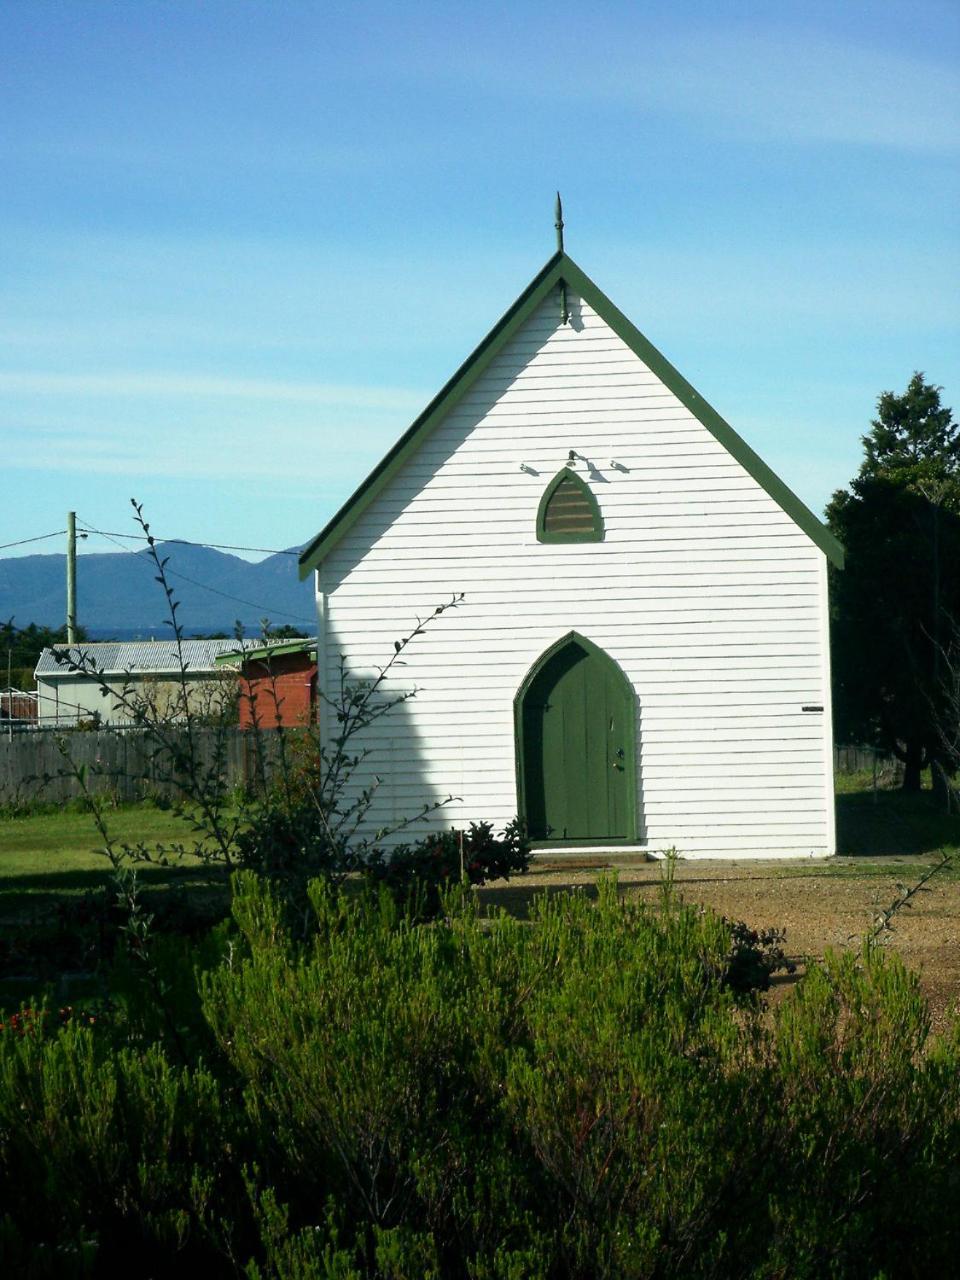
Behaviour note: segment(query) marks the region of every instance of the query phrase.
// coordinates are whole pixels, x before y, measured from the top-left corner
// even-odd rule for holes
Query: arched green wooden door
[[[627,841],[637,839],[634,694],[625,676],[609,656],[581,636],[571,635],[544,655],[523,684],[517,699],[518,771],[521,810],[531,839],[555,842]]]

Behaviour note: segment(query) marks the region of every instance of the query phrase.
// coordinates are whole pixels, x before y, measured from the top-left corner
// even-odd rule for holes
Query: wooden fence
[[[85,770],[87,788],[94,794],[106,794],[123,803],[150,797],[177,800],[183,791],[172,776],[169,752],[159,752],[156,745],[140,730],[104,730],[89,732],[36,730],[0,736],[0,805],[34,802],[61,803],[80,796],[82,790],[75,771]],[[275,732],[250,733],[239,730],[199,729],[194,734],[194,755],[200,770],[218,768],[227,788],[249,786],[271,769],[279,744]],[[291,729],[287,739],[299,732]]]
[[[902,779],[903,765],[893,756],[870,746],[852,745],[840,745],[834,747],[834,767],[836,773],[848,774],[865,772],[888,778]]]
[[[62,732],[35,730],[0,736],[0,805],[37,801],[61,804],[80,795],[80,787],[73,770],[84,768],[89,789],[127,803],[147,797],[178,798],[181,790],[170,777],[169,759],[139,730],[102,730],[95,732]],[[225,730],[203,729],[195,732],[196,756],[201,768],[211,769],[220,753],[221,771],[226,787],[254,785],[262,768],[269,772],[278,747],[276,732],[267,731],[257,734],[237,729]],[[884,777],[895,776],[903,769],[895,760],[867,746],[836,746],[834,763],[837,773],[874,772]],[[65,759],[57,742],[62,744],[70,759]],[[290,730],[287,737],[301,731]]]

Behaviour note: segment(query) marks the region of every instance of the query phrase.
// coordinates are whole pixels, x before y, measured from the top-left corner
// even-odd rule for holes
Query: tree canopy
[[[52,628],[31,623],[23,628],[16,626],[12,618],[5,622],[0,622],[0,683],[6,687],[8,671],[10,675],[9,683],[16,688],[26,688],[32,685],[34,670],[44,648],[66,644],[66,627]],[[86,641],[88,636],[84,628],[76,627],[77,640]]]
[[[916,372],[902,396],[886,391],[879,397],[877,415],[863,440],[865,455],[857,476],[833,497],[827,511],[828,525],[846,547],[846,568],[832,577],[834,698],[837,732],[841,739],[873,742],[895,753],[905,764],[905,788],[918,789],[922,769],[935,761],[949,768],[941,733],[945,707],[942,652],[960,611],[960,427],[941,401],[941,390]]]

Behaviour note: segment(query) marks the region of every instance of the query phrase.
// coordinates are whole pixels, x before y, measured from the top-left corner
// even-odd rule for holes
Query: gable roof
[[[558,252],[550,259],[483,340],[319,534],[306,546],[299,559],[301,579],[318,565],[380,493],[433,428],[463,395],[550,291],[563,283],[584,300],[751,476],[837,567],[843,567],[844,548],[829,530],[716,411],[564,252]]]

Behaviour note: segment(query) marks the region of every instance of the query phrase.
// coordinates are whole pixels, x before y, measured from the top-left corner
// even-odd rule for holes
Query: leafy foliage
[[[953,419],[952,410],[941,404],[940,393],[942,389],[926,382],[922,373],[915,372],[902,396],[886,391],[878,398],[878,416],[873,421],[870,433],[863,438],[865,457],[858,479],[891,479],[920,493],[938,485],[955,486],[960,478],[960,429]]]
[[[52,628],[30,623],[25,627],[15,626],[13,618],[0,623],[0,658],[2,662],[0,669],[0,681],[5,686],[7,682],[6,677],[9,663],[10,683],[14,688],[27,689],[33,686],[33,674],[43,649],[65,644],[67,639],[66,627]],[[87,641],[88,635],[84,628],[77,626],[76,631],[78,641]]]
[[[442,917],[423,924],[386,889],[356,893],[321,880],[309,888],[314,927],[301,943],[284,927],[284,908],[266,881],[246,872],[235,878],[232,927],[166,958],[159,967],[182,976],[169,1001],[180,1039],[171,1036],[147,984],[124,985],[109,1018],[27,1014],[0,1030],[0,1270],[37,1276],[206,1274],[270,1278],[474,1277],[480,1280],[641,1277],[861,1277],[951,1274],[960,1243],[957,1218],[946,1210],[960,1186],[960,1023],[935,1041],[917,979],[873,942],[815,965],[771,1012],[742,997],[726,981],[734,936],[722,919],[683,904],[667,885],[659,906],[626,901],[608,879],[595,903],[575,892],[537,899],[530,921],[483,917],[459,885],[444,895]]]
[[[491,823],[471,823],[466,832],[453,829],[433,834],[416,843],[396,846],[388,854],[376,849],[366,859],[362,869],[373,882],[385,885],[400,901],[414,901],[417,912],[427,917],[433,917],[441,907],[443,891],[461,880],[473,886],[523,873],[529,869],[531,852],[524,828],[514,819],[497,838]]]
[[[769,989],[771,977],[777,973],[793,974],[797,966],[787,957],[783,947],[786,932],[775,928],[755,929],[743,921],[725,921],[730,934],[730,950],[723,981],[736,992],[765,991]]]
[[[828,508],[828,524],[846,548],[846,567],[832,575],[834,700],[840,740],[873,742],[905,761],[904,788],[919,789],[921,769],[945,757],[938,725],[945,713],[941,658],[951,618],[960,617],[960,428],[940,399],[940,391],[916,372],[903,396],[885,392],[878,400],[878,415],[864,440],[865,458],[849,489],[836,492]]]
[[[447,610],[460,605],[462,593],[439,605],[395,643],[388,661],[367,678],[355,679],[341,658],[339,687],[333,696],[323,695],[331,728],[322,741],[315,727],[287,733],[278,714],[283,701],[274,682],[271,692],[275,714],[272,732],[262,726],[255,693],[249,693],[256,771],[252,785],[239,796],[226,785],[225,753],[236,710],[235,701],[226,696],[200,707],[190,686],[178,601],[157,542],[138,502],[132,500],[136,520],[143,532],[156,580],[165,598],[178,661],[162,701],[132,677],[119,688],[108,683],[91,655],[55,648],[54,659],[69,670],[95,677],[150,745],[156,777],[180,794],[176,812],[194,838],[151,849],[144,843],[133,845],[111,839],[104,796],[91,790],[85,770],[73,763],[66,738],[60,740],[66,773],[78,783],[103,840],[118,895],[130,919],[129,940],[139,937],[144,957],[151,920],[140,905],[136,867],[148,862],[165,866],[187,854],[228,871],[247,867],[269,877],[307,929],[310,920],[305,887],[317,875],[334,878],[383,868],[382,842],[445,805],[452,796],[427,804],[384,828],[365,830],[379,779],[360,785],[355,778],[372,751],[363,738],[368,729],[415,694],[415,689],[394,691],[387,683],[403,664],[406,648]],[[200,733],[213,728],[212,751],[200,750]]]

